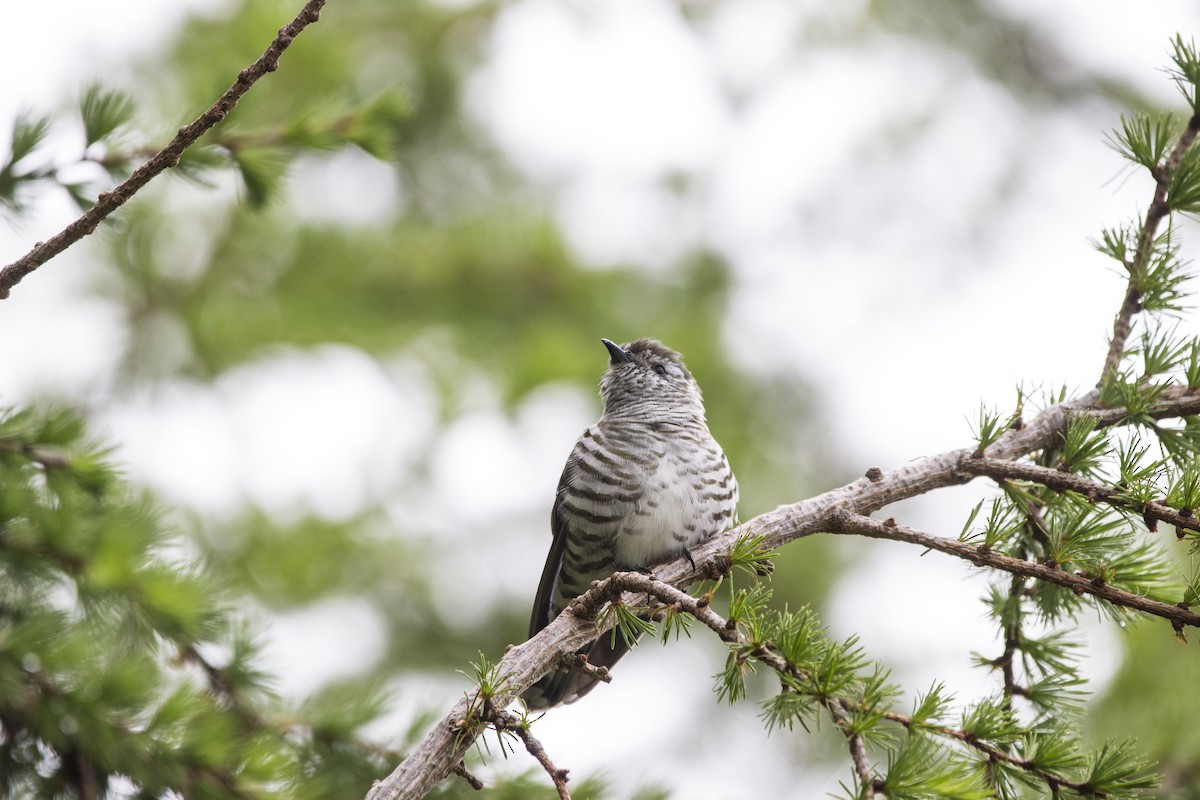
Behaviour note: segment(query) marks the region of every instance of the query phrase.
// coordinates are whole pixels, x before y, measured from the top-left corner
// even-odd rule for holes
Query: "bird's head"
[[[618,345],[606,339],[601,340],[609,352],[610,364],[599,383],[606,417],[643,418],[649,421],[675,419],[704,421],[704,411],[700,388],[678,353],[654,339],[644,338],[625,345]]]

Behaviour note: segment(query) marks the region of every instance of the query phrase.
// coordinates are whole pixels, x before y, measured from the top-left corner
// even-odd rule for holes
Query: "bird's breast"
[[[713,488],[726,477],[728,466],[719,450],[713,442],[711,448],[690,446],[685,448],[662,447],[660,456],[646,464],[639,498],[619,526],[614,549],[615,560],[623,567],[643,567],[679,554],[729,526],[736,506],[736,489],[714,492]],[[726,486],[733,482],[730,474]]]

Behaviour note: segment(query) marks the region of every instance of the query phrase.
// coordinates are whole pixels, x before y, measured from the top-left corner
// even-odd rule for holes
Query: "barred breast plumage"
[[[600,384],[604,407],[602,418],[579,437],[560,478],[552,515],[553,542],[541,579],[531,619],[530,636],[542,629],[594,581],[621,569],[641,569],[680,553],[736,523],[738,486],[723,451],[708,431],[700,389],[676,352],[649,338],[620,347],[604,339],[611,363]],[[560,671],[548,674],[523,696],[530,708],[544,708],[577,700],[596,683],[583,673]],[[590,663],[611,667],[627,650],[619,639],[614,647],[606,635],[584,651]]]

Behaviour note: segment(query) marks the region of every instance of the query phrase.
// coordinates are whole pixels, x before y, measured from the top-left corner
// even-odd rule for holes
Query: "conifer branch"
[[[891,520],[883,522],[839,508],[830,518],[833,532],[860,535],[874,538],[905,542],[952,555],[981,567],[988,567],[1062,586],[1080,595],[1090,595],[1116,606],[1127,608],[1163,618],[1178,626],[1200,627],[1200,616],[1185,605],[1174,605],[1131,593],[1112,586],[1099,579],[1068,572],[1054,567],[998,553],[983,546],[978,546],[925,533],[897,524]]]
[[[222,698],[236,714],[248,731],[267,729],[272,727],[243,694],[239,686],[227,675],[225,670],[206,658],[192,642],[177,642],[180,659],[195,666],[203,673],[213,695]]]
[[[1124,355],[1134,316],[1142,309],[1142,294],[1139,284],[1151,259],[1159,225],[1172,212],[1167,198],[1171,180],[1200,129],[1200,114],[1193,114],[1168,157],[1151,171],[1156,183],[1155,192],[1141,227],[1132,261],[1126,263],[1130,276],[1124,300],[1114,320],[1113,334],[1097,386],[1102,386],[1107,379],[1114,375]]]
[[[861,788],[861,800],[874,800],[877,788],[875,776],[866,752],[864,737],[860,734],[850,732],[849,717],[850,705],[848,701],[842,699],[829,702],[825,705],[835,724],[846,736],[853,766]]]
[[[910,716],[893,712],[884,712],[884,718],[911,730],[918,729],[956,740],[986,756],[991,762],[1003,762],[1037,777],[1047,784],[1050,789],[1063,788],[1070,789],[1085,797],[1106,798],[1106,793],[1098,792],[1084,781],[1074,781],[1040,767],[1028,759],[1024,759],[993,746],[966,731],[946,726],[931,726],[923,723],[919,725]]]
[[[131,198],[152,179],[165,170],[178,165],[181,155],[207,131],[224,119],[257,81],[277,68],[280,56],[306,27],[317,21],[326,0],[309,0],[297,16],[279,31],[275,38],[259,58],[240,72],[232,85],[205,111],[191,123],[181,128],[168,144],[111,191],[99,194],[94,205],[60,232],[46,241],[37,243],[27,254],[0,270],[0,299],[7,299],[12,288],[30,273],[94,231],[101,222]]]
[[[1001,626],[1004,639],[1004,649],[1001,655],[992,662],[1001,672],[1003,684],[1004,709],[1012,711],[1012,697],[1021,695],[1021,687],[1017,684],[1016,671],[1016,654],[1021,648],[1022,630],[1019,616],[1009,624]],[[1009,598],[1018,598],[1028,589],[1025,576],[1013,573],[1009,586]]]
[[[184,795],[197,786],[220,786],[221,796],[237,800],[252,800],[260,795],[242,786],[236,773],[212,769],[199,764],[186,766],[186,780],[180,780],[176,788]],[[68,788],[75,790],[79,797],[100,798],[96,781],[95,766],[81,751],[68,749],[65,754],[76,759],[75,768],[66,773]],[[64,698],[72,694],[74,687],[66,686],[43,674],[33,673],[28,678],[42,698]],[[136,727],[129,725],[122,715],[113,714],[105,718],[103,722],[106,736],[125,738],[133,738],[142,734]],[[11,728],[7,733],[20,733],[26,724],[23,718],[26,711],[4,720]]]
[[[745,643],[733,620],[723,618],[711,610],[705,598],[698,598],[646,574],[629,572],[615,574],[608,580],[596,583],[581,599],[576,613],[594,615],[607,600],[619,598],[623,592],[644,594],[666,605],[681,609],[701,622],[727,643]],[[943,725],[917,724],[911,716],[883,710],[882,717],[909,730],[919,730],[957,741],[985,755],[992,761],[1001,761],[1037,777],[1052,789],[1065,788],[1078,792],[1081,796],[1102,798],[1108,795],[1089,786],[1086,781],[1076,781],[1038,766],[1033,762],[1003,751],[967,731]],[[849,720],[851,712],[878,711],[845,698],[831,698],[818,701],[826,708],[837,727],[846,735],[855,771],[860,783],[863,798],[873,798],[881,788],[879,780],[875,777],[866,753],[864,737],[852,730]],[[755,658],[782,676],[795,675],[797,669],[786,660],[771,643],[758,646],[754,653]]]
[[[1141,502],[1128,496],[1121,489],[1075,474],[1030,463],[972,457],[964,460],[961,465],[963,470],[978,475],[990,477],[1000,482],[1008,480],[1020,480],[1038,484],[1059,492],[1072,492],[1081,496],[1093,503],[1100,502],[1138,513],[1146,519],[1164,522],[1177,528],[1200,532],[1200,521],[1190,509],[1185,510],[1175,509],[1160,501]]]

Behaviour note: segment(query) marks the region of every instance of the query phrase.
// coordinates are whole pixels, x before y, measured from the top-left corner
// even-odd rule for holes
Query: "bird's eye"
[[[664,376],[668,374],[667,370],[665,366],[661,364],[654,364],[653,370],[658,374]]]

